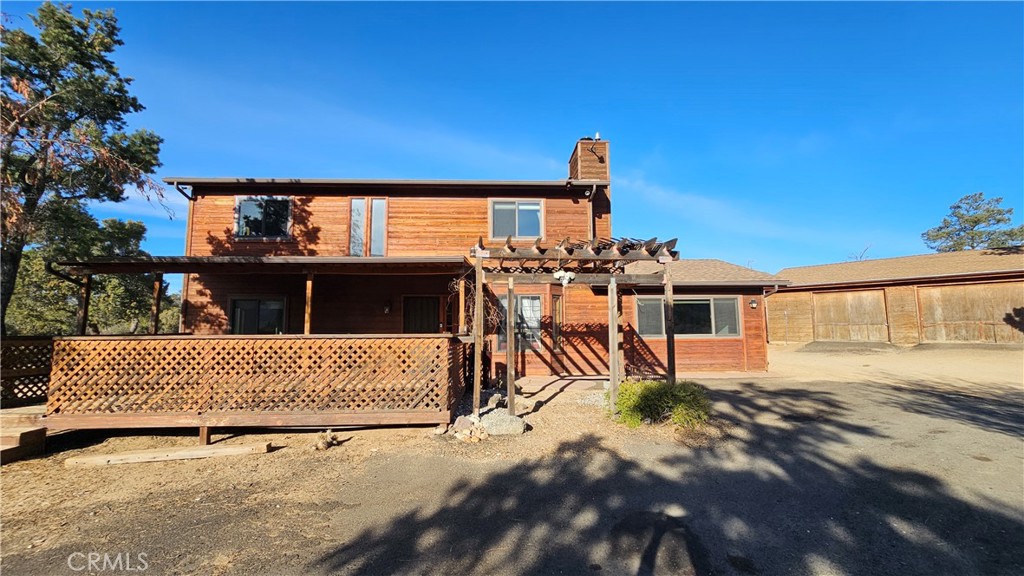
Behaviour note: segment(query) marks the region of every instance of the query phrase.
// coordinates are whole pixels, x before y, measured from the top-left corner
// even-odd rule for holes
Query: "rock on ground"
[[[481,423],[489,435],[516,435],[525,433],[525,422],[522,418],[510,415],[503,411],[493,410],[481,417]]]

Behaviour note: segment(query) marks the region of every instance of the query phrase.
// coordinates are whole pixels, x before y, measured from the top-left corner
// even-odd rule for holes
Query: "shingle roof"
[[[782,277],[715,259],[681,259],[667,264],[668,273],[674,285],[741,285],[768,286],[789,284]],[[626,272],[632,274],[646,274],[661,273],[663,264],[649,261],[627,264]]]
[[[930,278],[935,277],[981,275],[1012,272],[1024,272],[1024,248],[989,250],[972,250],[870,260],[811,266],[786,268],[778,272],[778,276],[788,278],[794,286],[861,283]]]

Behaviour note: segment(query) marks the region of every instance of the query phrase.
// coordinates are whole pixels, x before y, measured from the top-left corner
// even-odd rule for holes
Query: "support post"
[[[609,342],[608,346],[609,362],[609,408],[614,414],[616,405],[620,379],[619,356],[619,324],[617,282],[613,276],[609,281],[608,290],[608,332]]]
[[[82,336],[86,334],[89,312],[89,306],[91,291],[91,275],[86,275],[83,279],[80,285],[79,300],[79,306],[76,319],[77,329],[77,335]]]
[[[314,275],[311,273],[307,273],[306,280],[305,302],[304,321],[304,334],[307,335],[311,334],[311,321],[313,281]]]
[[[458,334],[466,334],[466,296],[465,287],[466,283],[464,278],[459,278],[458,283]]]
[[[159,321],[160,307],[163,284],[163,273],[157,273],[154,275],[153,292],[153,300],[151,310],[149,333],[154,335],[159,333]]]
[[[515,416],[515,391],[516,369],[515,363],[516,359],[515,352],[516,335],[515,324],[517,311],[514,290],[513,278],[509,276],[507,286],[506,327],[506,378],[508,411],[510,415]]]
[[[210,428],[206,426],[201,426],[199,429],[199,444],[204,446],[211,444],[211,439]]]
[[[474,337],[473,358],[473,414],[479,417],[481,398],[482,376],[482,357],[484,322],[484,293],[483,289],[484,277],[481,258],[477,255],[475,265],[474,307],[473,320],[473,333]]]
[[[666,336],[667,368],[667,376],[668,382],[674,384],[676,380],[676,355],[673,304],[673,286],[666,267],[664,282],[665,288],[664,317],[664,321]]]

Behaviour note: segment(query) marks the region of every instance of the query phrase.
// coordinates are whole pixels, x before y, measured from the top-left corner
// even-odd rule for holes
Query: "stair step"
[[[24,427],[37,426],[41,423],[42,414],[22,413],[14,413],[2,412],[0,415],[0,429],[19,427]]]
[[[0,435],[0,464],[4,464],[33,455],[40,454],[45,450],[46,427],[31,427],[28,428],[4,429]]]
[[[41,425],[41,419],[45,413],[46,409],[45,403],[33,405],[0,409],[0,430],[16,427],[33,427]]]

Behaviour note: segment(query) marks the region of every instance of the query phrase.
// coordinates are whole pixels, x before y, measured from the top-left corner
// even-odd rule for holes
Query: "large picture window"
[[[285,298],[239,298],[231,300],[231,329],[233,334],[281,334],[285,332]]]
[[[491,205],[491,238],[505,238],[509,236],[517,238],[527,238],[532,239],[542,237],[542,218],[540,201],[493,201]]]
[[[517,316],[515,324],[516,338],[516,349],[539,349],[541,345],[541,295],[516,295],[516,308]],[[505,350],[506,343],[507,304],[508,300],[507,295],[501,295],[499,299],[502,313],[502,317],[498,330],[498,350]]]
[[[290,237],[291,207],[290,199],[286,197],[262,197],[250,196],[248,197],[236,197],[236,211],[235,234],[237,238],[265,238],[278,239]]]
[[[707,297],[698,298],[674,299],[672,309],[673,313],[674,331],[675,335],[694,336],[731,337],[740,335],[738,297]],[[663,305],[664,298],[637,298],[637,329],[641,336],[665,336]]]

